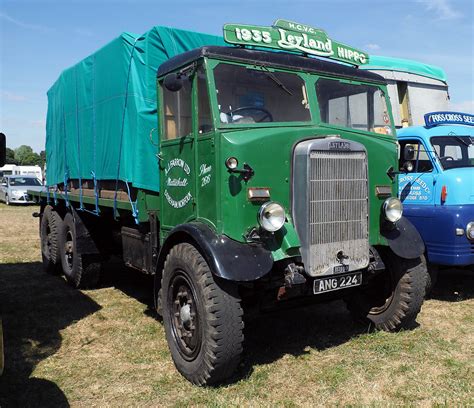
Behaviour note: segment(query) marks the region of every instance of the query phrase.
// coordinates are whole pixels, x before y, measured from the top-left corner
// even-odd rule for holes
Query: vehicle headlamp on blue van
[[[399,196],[404,205],[404,214],[417,228],[425,242],[426,256],[429,262],[441,265],[474,266],[474,114],[444,111],[427,113],[424,117],[426,126],[404,128],[397,132],[400,145],[399,178]]]

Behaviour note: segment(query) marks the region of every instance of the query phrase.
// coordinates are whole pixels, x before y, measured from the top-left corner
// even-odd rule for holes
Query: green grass
[[[190,384],[176,372],[168,350],[163,327],[152,311],[152,280],[115,264],[107,268],[104,283],[96,290],[76,291],[69,287],[62,277],[46,275],[41,269],[37,219],[30,217],[37,207],[7,207],[0,204],[0,308],[4,326],[6,367],[0,382],[0,406],[6,406],[198,406],[216,407],[267,406],[289,407],[304,406],[473,406],[474,350],[474,274],[451,271],[442,275],[433,297],[424,304],[416,329],[398,333],[368,332],[367,328],[353,322],[341,301],[263,316],[247,324],[245,350],[242,363],[229,383],[220,387],[199,388]]]

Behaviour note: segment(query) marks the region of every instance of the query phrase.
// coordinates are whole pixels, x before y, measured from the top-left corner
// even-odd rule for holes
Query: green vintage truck
[[[48,93],[46,190],[36,195],[41,204],[41,238],[44,270],[54,273],[63,272],[69,282],[77,288],[94,286],[100,278],[101,264],[113,255],[119,255],[128,266],[155,276],[154,298],[158,312],[163,318],[168,344],[177,369],[191,382],[201,385],[217,383],[229,377],[237,366],[242,352],[244,320],[247,310],[273,310],[286,305],[344,299],[353,315],[380,329],[394,331],[412,326],[422,305],[427,270],[421,258],[424,248],[419,234],[402,215],[402,205],[396,197],[397,142],[384,78],[355,67],[368,61],[368,55],[330,39],[323,30],[279,19],[271,28],[234,24],[224,26],[224,38],[155,26],[141,37],[126,33],[70,69],[64,71]]]

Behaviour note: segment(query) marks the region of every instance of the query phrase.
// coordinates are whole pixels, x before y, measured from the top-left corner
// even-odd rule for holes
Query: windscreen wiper
[[[464,138],[465,137],[455,136],[456,139],[461,142],[468,147],[472,144],[472,139],[468,137]],[[469,140],[466,140],[467,139]]]
[[[293,94],[266,66],[258,64],[255,65],[259,67],[260,67],[267,76],[268,77],[272,80],[283,90],[291,96],[293,96]]]
[[[464,136],[462,137],[457,135],[453,132],[451,132],[447,135],[449,136],[453,136],[454,138],[462,143],[468,147],[472,144],[474,144],[474,138],[468,136]],[[469,141],[465,140],[466,137]]]

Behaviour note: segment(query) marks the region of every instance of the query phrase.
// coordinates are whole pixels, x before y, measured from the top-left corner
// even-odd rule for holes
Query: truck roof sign
[[[456,112],[450,112],[441,111],[435,112],[428,113],[424,115],[425,125],[428,129],[429,128],[439,125],[444,125],[448,124],[451,125],[456,124],[463,125],[474,126],[474,115],[472,114]]]
[[[364,52],[335,41],[329,38],[324,30],[298,23],[279,19],[270,27],[258,26],[239,24],[225,24],[223,28],[224,35],[224,39],[227,43],[239,45],[271,48],[285,51],[289,51],[329,58],[357,66],[369,63],[369,55]]]

